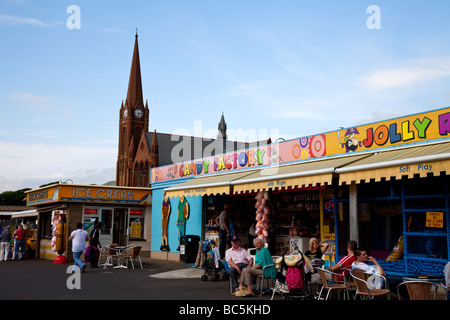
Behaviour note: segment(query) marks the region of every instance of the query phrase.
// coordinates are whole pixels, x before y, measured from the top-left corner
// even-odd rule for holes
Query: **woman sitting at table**
[[[256,251],[254,263],[252,267],[247,267],[243,269],[239,282],[239,291],[244,290],[243,288],[247,287],[245,294],[245,296],[253,296],[255,295],[252,288],[253,279],[260,275],[262,275],[266,278],[274,279],[276,275],[276,268],[269,268],[263,269],[268,265],[273,265],[273,260],[269,251],[269,250],[264,247],[265,242],[260,238],[256,237],[253,241]]]

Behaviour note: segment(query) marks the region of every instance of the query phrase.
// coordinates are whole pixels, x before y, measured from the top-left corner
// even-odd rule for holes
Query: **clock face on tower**
[[[135,117],[140,118],[143,116],[143,111],[140,109],[136,109],[134,112]]]
[[[125,109],[124,112],[123,116],[124,114],[124,118],[127,118],[128,113],[128,109]]]

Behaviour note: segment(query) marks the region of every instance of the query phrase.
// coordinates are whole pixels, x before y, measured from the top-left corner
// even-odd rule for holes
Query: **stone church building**
[[[217,139],[213,140],[208,138],[175,135],[166,133],[160,133],[155,130],[149,132],[149,112],[148,101],[144,102],[141,75],[138,41],[138,37],[136,33],[127,94],[125,102],[121,101],[119,127],[118,154],[116,172],[116,186],[150,187],[150,169],[156,167],[203,157],[224,153],[228,151],[244,149],[261,144],[270,143],[270,139],[266,141],[248,143],[244,142],[231,141],[227,140],[227,127],[223,113],[219,122]]]

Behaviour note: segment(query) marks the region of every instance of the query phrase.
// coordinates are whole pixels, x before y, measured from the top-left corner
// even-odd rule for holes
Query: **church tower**
[[[138,42],[138,35],[136,34],[129,81],[127,95],[125,102],[121,104],[119,119],[119,136],[118,155],[116,171],[116,186],[132,186],[133,182],[133,165],[136,152],[143,133],[148,132],[149,122],[149,114],[148,103],[146,102],[144,107],[140,65]]]
[[[222,112],[222,114],[218,127],[217,143],[218,143],[217,147],[219,148],[218,151],[218,153],[225,153],[227,152],[226,148],[227,142],[227,126],[224,118],[224,114]],[[222,143],[222,146],[220,146],[220,143]]]

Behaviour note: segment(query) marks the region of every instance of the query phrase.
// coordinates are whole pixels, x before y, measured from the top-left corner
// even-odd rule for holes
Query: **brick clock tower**
[[[134,167],[137,150],[142,138],[148,130],[149,124],[149,111],[147,101],[144,106],[142,87],[140,64],[138,42],[138,35],[136,34],[127,95],[125,103],[123,101],[120,109],[119,126],[119,136],[118,155],[116,173],[116,186],[137,186],[135,182],[135,171]]]

